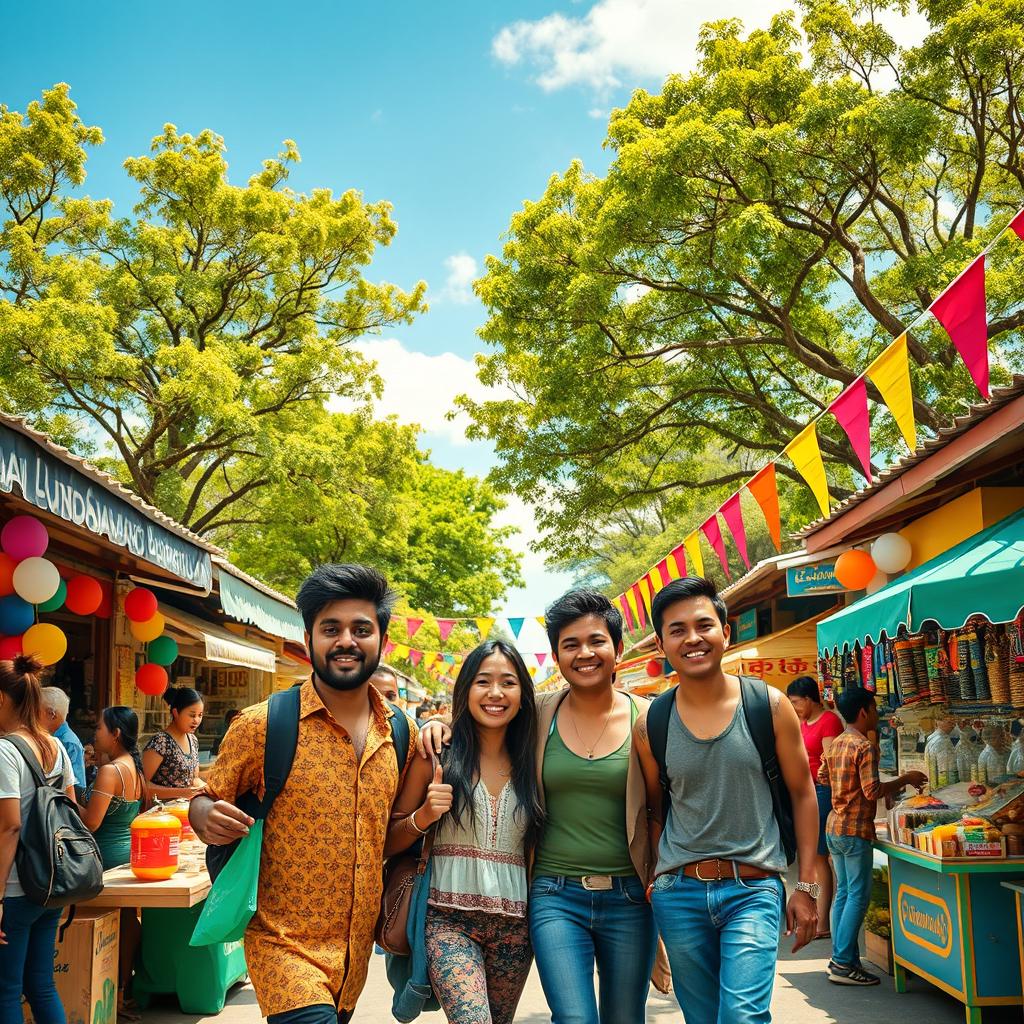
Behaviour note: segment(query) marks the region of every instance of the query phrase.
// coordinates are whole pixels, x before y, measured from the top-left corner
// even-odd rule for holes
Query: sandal
[[[815,933],[814,940],[831,939],[831,931],[823,931]]]

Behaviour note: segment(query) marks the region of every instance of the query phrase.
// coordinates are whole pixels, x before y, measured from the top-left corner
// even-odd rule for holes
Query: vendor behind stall
[[[170,687],[162,697],[170,707],[171,721],[166,729],[154,735],[143,750],[143,769],[150,797],[165,801],[191,798],[205,787],[199,776],[199,744],[196,734],[202,722],[204,706],[201,693],[189,687]]]

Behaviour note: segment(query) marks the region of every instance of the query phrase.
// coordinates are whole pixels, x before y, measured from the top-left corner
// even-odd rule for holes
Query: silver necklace
[[[572,722],[578,738],[581,744],[587,752],[587,759],[592,760],[594,751],[598,746],[608,726],[610,719],[615,707],[615,699],[613,690],[613,695],[612,705],[607,714],[601,731],[593,745],[588,748],[580,733],[576,719],[576,714],[574,710]]]

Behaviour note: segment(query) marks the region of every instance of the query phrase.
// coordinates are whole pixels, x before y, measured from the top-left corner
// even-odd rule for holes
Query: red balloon
[[[65,606],[69,611],[81,616],[91,615],[97,610],[101,602],[103,595],[102,589],[98,581],[91,577],[83,575],[73,577],[67,581],[67,592],[65,600]]]
[[[663,675],[661,661],[652,660],[647,662],[646,669],[647,675],[653,678],[656,678]]]
[[[0,639],[0,660],[10,660],[23,654],[23,636],[11,636]]]
[[[145,663],[137,670],[135,678],[136,685],[140,691],[149,696],[158,696],[164,693],[168,686],[168,674],[163,667],[150,663]]]
[[[0,552],[0,597],[9,595],[14,593],[13,577],[13,573],[18,563],[10,556],[3,552]]]
[[[114,590],[112,582],[108,581],[99,581],[102,594],[101,601],[94,613],[95,617],[102,619],[109,619],[113,617],[114,603]]]
[[[126,594],[124,606],[127,617],[133,622],[147,622],[158,612],[158,603],[156,595],[146,588],[137,587]]]

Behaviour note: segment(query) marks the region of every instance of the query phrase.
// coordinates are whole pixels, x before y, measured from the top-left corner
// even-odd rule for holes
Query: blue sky
[[[471,358],[482,346],[475,334],[486,313],[468,290],[487,253],[497,253],[511,214],[526,199],[540,196],[550,175],[578,157],[599,173],[610,158],[602,148],[608,112],[639,86],[656,89],[666,73],[692,68],[694,40],[707,8],[687,0],[600,0],[592,4],[541,0],[503,4],[473,2],[354,4],[320,0],[287,7],[277,3],[179,0],[176,4],[47,3],[44,34],[37,8],[20,0],[0,0],[0,101],[19,111],[53,82],[68,81],[83,120],[102,127],[107,143],[90,156],[86,191],[126,212],[135,196],[120,165],[126,157],[141,154],[168,120],[189,133],[209,128],[225,137],[233,181],[242,181],[287,138],[295,139],[303,157],[290,182],[295,189],[360,189],[367,199],[392,201],[399,231],[394,243],[376,258],[369,275],[407,286],[422,278],[429,282],[431,310],[414,324],[364,346],[377,360],[387,388],[382,410],[426,426],[423,443],[445,467],[485,473],[494,459],[488,445],[465,443],[461,425],[442,418],[455,393],[475,386]],[[505,614],[534,616],[571,581],[545,570],[538,556],[526,556],[527,587],[508,596]],[[750,27],[766,22],[766,7],[751,0],[722,0],[714,14],[741,16]],[[505,518],[529,530],[529,510],[516,502]]]

